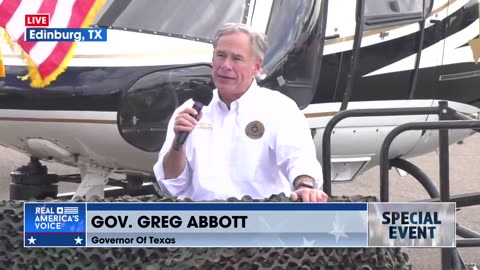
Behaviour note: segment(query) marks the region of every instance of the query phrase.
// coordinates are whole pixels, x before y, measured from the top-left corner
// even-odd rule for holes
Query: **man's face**
[[[212,77],[215,85],[219,91],[220,95],[229,98],[238,98],[247,90],[251,83],[254,75],[257,74],[260,69],[262,62],[260,58],[254,56],[248,35],[242,32],[223,34],[218,41],[216,49],[214,50],[212,62],[213,68],[212,73]]]

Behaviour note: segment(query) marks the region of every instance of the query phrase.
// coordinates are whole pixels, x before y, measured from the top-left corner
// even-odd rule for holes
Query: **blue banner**
[[[25,247],[55,246],[82,247],[352,247],[395,246],[455,246],[455,203],[434,204],[404,203],[222,203],[96,203],[91,203],[25,203]]]
[[[88,203],[87,208],[87,216],[88,246],[110,246],[113,242],[116,246],[185,247],[342,247],[348,246],[355,247],[366,247],[368,242],[367,203],[114,203]]]
[[[103,42],[107,41],[107,29],[103,28],[46,28],[33,27],[25,29],[25,41],[30,42]]]
[[[25,246],[33,247],[54,246],[85,246],[86,232],[87,225],[86,216],[86,203],[42,203],[26,202],[24,205],[25,220],[24,221],[24,231],[25,235],[24,240]]]
[[[25,247],[86,247],[86,237],[85,233],[79,234],[49,234],[29,233],[25,233]]]
[[[86,208],[90,211],[141,211],[145,210],[150,211],[191,211],[195,210],[204,211],[367,211],[367,203],[302,203],[304,204],[296,203],[113,203],[89,203]]]

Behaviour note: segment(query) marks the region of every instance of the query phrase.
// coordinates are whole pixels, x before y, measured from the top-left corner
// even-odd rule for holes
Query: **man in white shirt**
[[[266,37],[243,24],[226,24],[215,34],[212,64],[212,78],[216,87],[210,104],[204,107],[200,115],[192,108],[193,100],[187,101],[176,110],[169,123],[167,137],[154,169],[157,180],[162,190],[173,196],[181,198],[189,198],[195,201],[202,200],[226,199],[230,197],[240,198],[247,195],[255,199],[263,199],[282,192],[290,195],[293,202],[301,198],[305,202],[324,202],[329,197],[319,189],[322,183],[322,169],[316,157],[315,148],[306,119],[293,100],[278,92],[258,86],[254,78],[260,71],[267,46]],[[189,132],[189,137],[177,152],[173,147],[178,132]]]

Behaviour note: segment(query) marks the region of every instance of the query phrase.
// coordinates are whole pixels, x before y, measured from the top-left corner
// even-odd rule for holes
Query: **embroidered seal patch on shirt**
[[[252,121],[246,126],[245,131],[246,134],[249,138],[254,139],[258,139],[262,137],[264,133],[265,129],[263,124],[259,121]]]

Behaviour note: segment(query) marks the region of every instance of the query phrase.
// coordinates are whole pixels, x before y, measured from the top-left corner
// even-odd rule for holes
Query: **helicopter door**
[[[325,44],[325,54],[340,64],[339,75],[329,79],[334,87],[333,101],[342,101],[342,105],[349,101],[374,100],[407,99],[419,84],[431,83],[435,75],[431,73],[419,73],[418,64],[422,61],[432,61],[432,58],[425,59],[421,52],[433,41],[432,32],[425,32],[424,24],[432,10],[433,0],[370,0],[350,0],[348,1],[332,1],[329,7],[329,15],[336,14],[344,14],[339,18],[329,18],[327,26],[327,33],[336,32],[341,36]],[[440,53],[434,62],[439,60]]]
[[[322,22],[323,14],[323,3],[329,1],[294,0],[296,1],[284,0],[276,0],[271,3],[270,15],[266,27],[266,33],[270,47],[265,56],[264,67],[267,77],[265,80],[259,83],[262,86],[277,89],[294,100],[301,109],[310,104],[316,92],[317,79],[317,75],[320,71],[323,49],[324,22]]]

